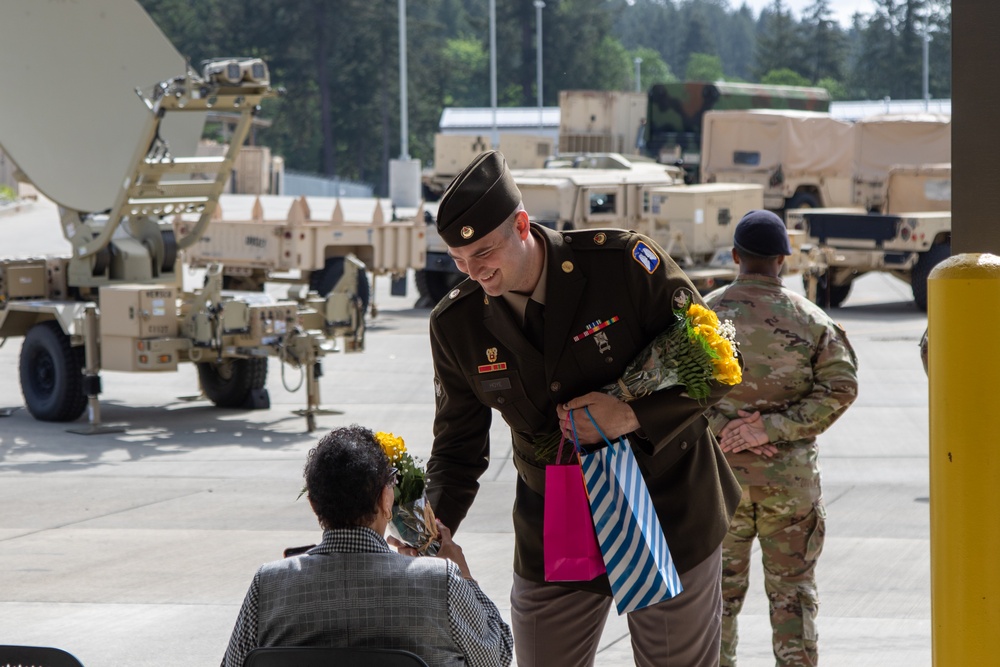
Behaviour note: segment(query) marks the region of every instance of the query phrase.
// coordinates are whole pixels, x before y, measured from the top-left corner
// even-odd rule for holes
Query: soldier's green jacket
[[[820,482],[816,436],[826,430],[855,400],[858,390],[857,359],[844,331],[820,308],[803,297],[782,287],[780,279],[762,275],[740,275],[735,282],[708,295],[706,301],[722,320],[732,319],[744,361],[743,380],[708,412],[713,430],[718,433],[728,421],[738,416],[737,410],[761,411],[769,440],[777,445],[778,455],[765,459],[748,451],[726,454],[727,459],[743,485],[817,486]]]
[[[653,241],[634,233],[615,230],[558,232],[532,225],[546,245],[547,259],[544,355],[531,345],[504,299],[488,297],[476,282],[467,279],[436,307],[429,322],[435,373],[436,410],[432,453],[428,463],[428,496],[438,517],[454,530],[464,518],[478,491],[478,479],[489,466],[492,409],[498,411],[512,430],[514,464],[518,472],[513,520],[515,531],[515,572],[531,581],[544,582],[542,537],[545,467],[536,457],[533,443],[558,429],[556,405],[616,381],[628,363],[671,322],[672,300],[690,294],[700,301],[689,280]],[[741,492],[708,426],[704,405],[683,395],[679,389],[667,389],[631,402],[644,435],[629,437],[680,573],[706,559],[722,542]],[[568,585],[610,595],[606,576],[592,582]],[[593,324],[614,320],[595,335],[582,336]],[[730,387],[718,387],[706,404],[717,402]]]

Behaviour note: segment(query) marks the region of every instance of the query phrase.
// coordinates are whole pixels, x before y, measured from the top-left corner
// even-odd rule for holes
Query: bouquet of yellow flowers
[[[407,451],[402,438],[386,432],[377,432],[375,436],[389,459],[391,465],[398,470],[394,490],[394,501],[391,520],[388,527],[391,534],[399,540],[414,548],[423,555],[435,555],[440,547],[434,514],[425,494],[425,472]]]
[[[639,353],[616,382],[602,387],[601,391],[627,402],[670,387],[683,386],[692,399],[704,401],[711,393],[710,382],[732,385],[740,383],[743,377],[736,354],[735,327],[729,319],[721,323],[715,312],[696,303],[689,302],[674,312],[674,322]],[[559,431],[535,441],[536,456],[540,461],[553,460],[560,437]]]
[[[706,399],[711,392],[710,381],[731,385],[739,384],[742,378],[741,369],[736,356],[735,328],[731,321],[720,322],[715,312],[696,303],[691,303],[687,308],[675,311],[675,324],[659,335],[629,364],[621,378],[614,383],[603,388],[604,392],[627,401],[644,396],[661,389],[682,385],[690,397],[700,401]]]

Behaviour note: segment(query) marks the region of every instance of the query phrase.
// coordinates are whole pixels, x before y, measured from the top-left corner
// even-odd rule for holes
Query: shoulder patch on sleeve
[[[641,265],[649,274],[653,274],[662,262],[656,252],[644,241],[640,240],[632,247],[632,256],[635,261]]]

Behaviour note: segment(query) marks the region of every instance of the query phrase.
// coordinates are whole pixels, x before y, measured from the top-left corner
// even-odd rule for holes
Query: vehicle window
[[[613,193],[590,193],[590,214],[614,213],[616,210],[616,195]]]
[[[733,163],[737,165],[754,166],[759,166],[761,161],[761,155],[759,151],[734,151],[733,156]]]

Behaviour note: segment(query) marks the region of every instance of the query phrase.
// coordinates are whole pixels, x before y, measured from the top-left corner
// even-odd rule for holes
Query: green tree
[[[770,85],[803,86],[810,86],[811,82],[806,78],[800,74],[788,68],[779,68],[768,72],[760,79],[760,83]]]
[[[690,56],[685,76],[685,81],[693,81],[712,82],[724,79],[721,60],[718,56],[701,53],[694,53]]]
[[[761,14],[758,24],[758,34],[755,52],[755,73],[758,78],[773,70],[788,68],[805,75],[802,59],[803,43],[800,30],[793,17],[790,10],[786,8],[782,0],[775,0]]]
[[[640,89],[647,92],[651,86],[657,83],[668,83],[678,81],[676,77],[657,51],[647,47],[641,47],[631,52],[630,57],[630,62],[634,63],[635,58],[641,58],[640,75]]]
[[[816,82],[816,86],[827,90],[830,95],[831,100],[843,100],[848,99],[848,94],[846,86],[841,82],[831,77],[825,77]]]
[[[812,81],[818,81],[826,76],[838,80],[842,79],[845,57],[846,39],[843,32],[833,19],[829,0],[814,0],[812,4],[805,9],[802,26],[807,38],[803,46],[805,77]]]
[[[596,57],[602,64],[593,83],[593,88],[600,90],[630,90],[634,89],[633,61],[629,53],[617,39],[608,35],[603,38],[596,51]]]
[[[446,106],[469,107],[488,106],[490,101],[489,80],[489,56],[480,40],[468,38],[455,38],[444,41],[443,58],[445,69],[445,77],[444,84],[446,92],[443,101]]]

